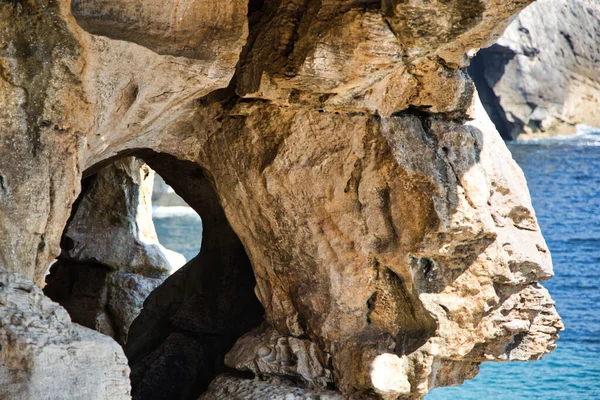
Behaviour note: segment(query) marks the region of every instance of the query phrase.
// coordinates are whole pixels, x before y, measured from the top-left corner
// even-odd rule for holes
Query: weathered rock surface
[[[250,371],[258,376],[285,376],[302,379],[315,386],[324,388],[333,383],[331,372],[328,368],[329,361],[314,342],[293,337],[282,336],[266,324],[241,337],[225,357],[225,364],[242,371]]]
[[[150,293],[169,276],[171,272],[185,264],[185,259],[182,255],[166,249],[159,244],[152,220],[150,200],[155,173],[142,161],[134,157],[128,157],[116,162],[84,180],[82,193],[74,206],[73,212],[62,238],[62,254],[52,267],[50,275],[46,277],[45,294],[68,310],[73,321],[116,338],[122,344],[126,343],[129,327],[141,310],[143,302]]]
[[[600,4],[594,0],[538,0],[519,14],[496,44],[480,51],[473,61],[470,72],[474,79],[487,110],[502,136],[508,139],[522,139],[575,133],[577,123],[600,127],[600,69],[598,65],[600,61]]]
[[[215,376],[226,372],[223,360],[238,338],[245,334],[226,358],[228,367],[258,375],[264,382],[228,377],[218,378],[208,391],[213,398],[227,398],[227,393],[285,393],[295,397],[330,389],[350,398],[422,398],[432,387],[457,384],[476,375],[480,362],[536,359],[553,349],[561,323],[548,294],[538,283],[552,276],[550,255],[539,230],[523,176],[479,103],[474,103],[474,87],[465,70],[467,51],[491,43],[527,1],[291,1],[249,2],[248,36],[243,49],[222,41],[224,36],[202,34],[216,3],[206,2],[206,19],[181,13],[182,29],[196,17],[203,48],[219,49],[228,45],[239,57],[229,63],[219,60],[220,52],[186,53],[171,17],[178,14],[168,3],[159,10],[153,2],[141,4],[139,14],[120,2],[0,3],[2,86],[2,137],[0,165],[2,190],[0,261],[39,282],[59,251],[60,238],[80,189],[79,179],[124,156],[142,157],[203,218],[202,252],[153,291],[130,329],[126,351],[132,370],[133,398],[197,399]],[[80,254],[103,254],[85,239]],[[225,7],[223,23],[227,24],[234,3]],[[263,331],[251,331],[263,322]]]
[[[154,177],[154,172],[141,160],[134,157],[127,157],[112,164],[85,181],[82,194],[76,204],[73,214],[63,235],[63,252],[60,258],[85,262],[97,262],[113,270],[136,273],[147,276],[162,277],[185,264],[185,260],[182,256],[161,246],[158,240],[152,219],[151,200]]]
[[[200,254],[171,276],[146,299],[142,312],[130,327],[130,337],[125,348],[132,370],[131,376],[133,397],[137,399],[158,399],[169,398],[196,399],[208,386],[215,375],[225,371],[224,356],[240,336],[260,324],[264,311],[254,293],[255,281],[249,259],[240,240],[230,227],[215,192],[200,166],[195,163],[182,161],[164,154],[144,153],[144,157],[154,170],[167,178],[167,183],[171,184],[203,218],[202,248]]]
[[[211,384],[207,390],[200,398],[200,400],[221,400],[225,399],[236,400],[261,399],[268,400],[277,400],[281,399],[290,400],[344,400],[345,397],[333,391],[308,389],[295,386],[290,382],[276,378],[272,378],[262,381],[222,375],[216,378]]]
[[[43,295],[42,290],[22,275],[8,272],[0,265],[0,398],[19,400],[38,399],[42,400],[93,399],[97,400],[130,398],[129,368],[123,351],[119,345],[110,338],[71,322],[67,311]]]

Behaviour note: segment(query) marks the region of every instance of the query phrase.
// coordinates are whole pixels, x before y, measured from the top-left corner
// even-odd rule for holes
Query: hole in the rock
[[[113,337],[123,345],[131,367],[132,394],[134,399],[197,399],[216,375],[224,371],[223,357],[237,339],[261,322],[264,311],[254,294],[255,281],[250,262],[240,241],[229,225],[217,196],[206,173],[197,164],[180,160],[169,155],[143,150],[132,152],[137,157],[126,157],[91,169],[82,183],[82,193],[75,204],[61,242],[62,252],[46,279],[45,293],[66,308],[74,321]],[[152,169],[162,176],[155,179]],[[152,194],[152,183],[157,186]],[[150,197],[155,203],[151,208]]]
[[[199,253],[202,234],[202,222],[200,217],[164,180],[159,174],[155,174],[152,197],[152,217],[157,236],[160,243],[167,248],[175,251],[183,255],[187,261],[191,260]]]

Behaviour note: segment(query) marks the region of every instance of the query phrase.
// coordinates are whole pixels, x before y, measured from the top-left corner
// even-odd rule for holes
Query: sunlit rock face
[[[479,52],[470,69],[486,108],[503,137],[510,139],[524,139],[576,133],[576,124],[600,126],[600,67],[598,69],[600,32],[600,4],[594,0],[538,0],[519,14],[495,45]]]
[[[133,398],[198,398],[207,387],[206,399],[249,398],[271,393],[308,398],[342,395],[351,398],[420,398],[435,386],[455,385],[476,375],[480,362],[536,359],[552,350],[562,325],[549,295],[538,282],[553,276],[550,255],[539,230],[523,176],[478,101],[466,68],[468,51],[491,43],[527,1],[468,1],[468,13],[461,13],[462,2],[296,1],[238,3],[193,2],[189,14],[181,14],[170,4],[143,3],[135,12],[119,1],[0,5],[0,20],[7,28],[1,32],[2,135],[0,164],[2,189],[0,260],[11,271],[20,271],[39,283],[60,251],[60,240],[79,192],[81,179],[116,159],[131,155],[144,159],[203,218],[202,252],[151,294],[129,331],[126,352],[132,368]],[[180,34],[196,22],[199,34],[182,41]],[[247,374],[216,377],[226,366]],[[224,34],[205,34],[204,23]],[[237,56],[221,59],[223,47]],[[212,12],[223,13],[223,19],[212,20]],[[85,251],[98,252],[89,241]]]

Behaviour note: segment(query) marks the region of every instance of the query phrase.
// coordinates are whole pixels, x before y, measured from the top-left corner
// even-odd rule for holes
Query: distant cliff
[[[164,179],[160,175],[156,174],[154,176],[154,183],[152,195],[152,206],[188,206],[182,198],[178,195],[175,192],[169,185],[165,183]]]
[[[485,108],[500,132],[505,139],[525,139],[529,137],[561,135],[575,133],[577,123],[600,127],[600,24],[600,2],[596,0],[538,0],[519,14],[496,44],[489,48],[481,50],[473,60],[469,71],[475,82]]]

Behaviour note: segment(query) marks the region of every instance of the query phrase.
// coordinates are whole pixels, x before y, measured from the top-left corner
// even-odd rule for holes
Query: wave
[[[153,218],[160,218],[183,217],[195,217],[201,219],[196,212],[191,207],[181,206],[152,206],[152,214]]]
[[[576,133],[567,135],[560,135],[551,137],[537,138],[533,138],[521,141],[517,141],[509,142],[513,145],[546,145],[558,144],[580,146],[600,146],[600,128],[582,124],[577,126]]]

